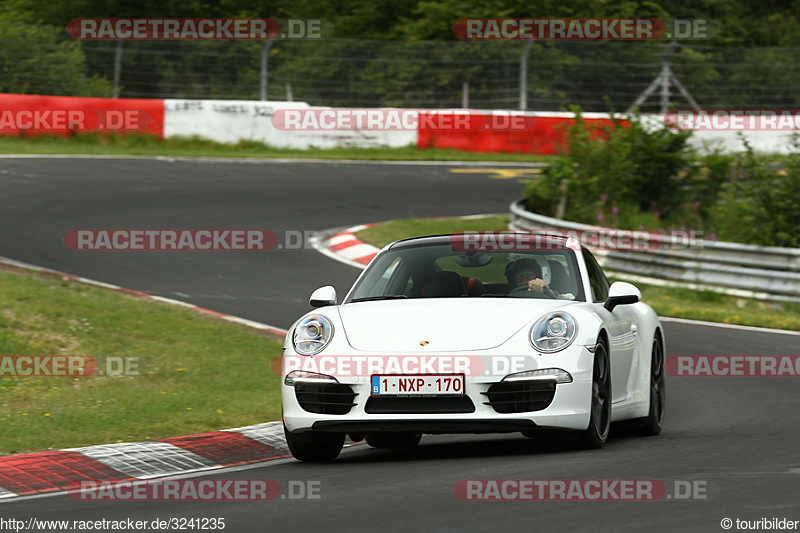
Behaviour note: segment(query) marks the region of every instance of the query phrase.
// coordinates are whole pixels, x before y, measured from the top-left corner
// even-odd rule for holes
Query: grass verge
[[[119,356],[139,363],[139,376],[48,377],[11,376],[8,367],[0,377],[0,424],[3,428],[0,455],[95,444],[147,440],[265,422],[280,418],[279,377],[270,370],[270,360],[280,355],[282,344],[274,336],[185,309],[163,304],[149,299],[90,286],[56,276],[0,266],[0,355],[86,355],[96,357]]]
[[[403,148],[343,148],[306,150],[274,148],[259,142],[243,141],[236,144],[225,144],[194,137],[161,139],[152,135],[137,134],[119,135],[102,135],[89,133],[69,137],[54,136],[20,137],[12,136],[0,136],[0,154],[53,154],[86,155],[149,156],[250,158],[345,159],[351,160],[428,161],[486,161],[509,162],[534,162],[549,161],[552,157],[529,154],[477,153],[454,150],[436,149],[420,150],[411,145]]]
[[[800,304],[770,302],[721,294],[711,291],[648,285],[636,282],[637,287],[641,290],[643,298],[660,316],[700,320],[733,324],[793,330],[800,330]],[[461,230],[503,230],[508,228],[509,216],[493,216],[488,217],[464,219],[458,218],[414,219],[395,220],[375,225],[356,233],[359,239],[380,248],[393,241],[416,236],[450,233]],[[621,275],[618,280],[626,280]]]

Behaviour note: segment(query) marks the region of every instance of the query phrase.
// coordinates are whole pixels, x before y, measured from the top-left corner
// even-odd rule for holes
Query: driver
[[[558,293],[550,288],[548,284],[541,278],[541,268],[539,264],[535,259],[529,258],[518,258],[509,262],[506,267],[505,272],[506,277],[513,290],[527,285],[528,291],[533,291],[558,298]]]

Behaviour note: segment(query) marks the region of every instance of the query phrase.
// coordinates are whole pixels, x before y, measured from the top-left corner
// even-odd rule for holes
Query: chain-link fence
[[[456,41],[430,42],[362,41],[340,39],[255,41],[72,41],[61,28],[0,24],[0,92],[96,96],[113,96],[116,87],[119,97],[243,99],[297,100],[316,105],[359,107],[391,106],[437,108],[520,109],[522,105],[533,111],[557,111],[575,103],[587,111],[626,110],[667,67],[702,108],[799,108],[800,48],[736,48],[685,44],[671,55],[668,43],[605,41]],[[665,99],[661,87],[641,105],[642,111],[658,111]],[[688,107],[687,100],[672,83],[667,100],[672,107]]]

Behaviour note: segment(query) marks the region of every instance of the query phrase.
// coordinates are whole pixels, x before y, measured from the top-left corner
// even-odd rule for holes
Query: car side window
[[[608,297],[609,288],[610,284],[597,261],[589,251],[583,249],[583,256],[586,264],[594,301],[605,301]]]

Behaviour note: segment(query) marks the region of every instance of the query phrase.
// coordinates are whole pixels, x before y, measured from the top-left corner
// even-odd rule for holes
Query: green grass
[[[63,355],[116,356],[140,358],[141,376],[43,377],[0,376],[0,424],[3,428],[0,455],[105,443],[146,440],[259,423],[280,418],[279,377],[270,370],[270,361],[280,355],[282,343],[273,336],[189,310],[142,298],[90,286],[52,276],[3,267],[0,271],[0,355]]]
[[[682,318],[734,324],[794,330],[800,330],[800,303],[777,303],[725,295],[713,291],[654,286],[635,282],[641,291],[644,299],[660,316]],[[508,228],[509,216],[493,216],[474,219],[448,218],[394,220],[372,226],[357,233],[359,239],[380,248],[396,240],[418,236],[450,233],[461,230],[504,230]],[[618,280],[626,280],[621,275]]]
[[[726,295],[711,291],[672,287],[660,287],[636,283],[642,292],[644,301],[653,307],[660,316],[665,316],[734,324],[791,330],[800,330],[800,303],[780,303]]]
[[[297,158],[373,160],[457,161],[537,162],[551,160],[549,156],[525,154],[474,153],[462,151],[439,149],[420,150],[413,146],[398,148],[344,148],[307,150],[274,148],[259,142],[243,141],[236,144],[225,144],[194,137],[161,139],[152,135],[139,134],[117,135],[90,134],[77,135],[71,138],[56,136],[21,137],[11,136],[0,136],[0,154],[53,154],[86,155],[149,156],[250,158]]]
[[[364,242],[380,248],[396,240],[420,236],[439,234],[447,234],[462,230],[488,230],[507,229],[510,217],[506,215],[498,215],[472,219],[454,218],[399,219],[377,224],[357,233],[358,238]]]

